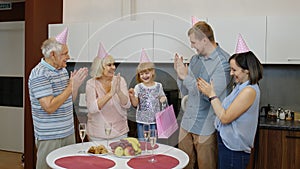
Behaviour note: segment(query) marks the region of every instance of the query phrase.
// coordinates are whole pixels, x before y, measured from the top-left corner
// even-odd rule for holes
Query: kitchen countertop
[[[300,121],[295,121],[293,120],[289,121],[285,120],[281,120],[277,119],[275,122],[275,120],[271,120],[264,117],[260,117],[259,122],[259,128],[262,129],[270,129],[283,130],[300,131]],[[86,108],[82,108],[76,107],[75,109],[77,116],[78,120],[81,122],[86,122],[87,120],[87,110]]]
[[[262,129],[270,129],[285,130],[300,131],[300,121],[295,121],[293,120],[289,121],[285,120],[281,120],[277,119],[276,121],[274,120],[270,120],[264,117],[260,117],[259,124],[259,128]]]

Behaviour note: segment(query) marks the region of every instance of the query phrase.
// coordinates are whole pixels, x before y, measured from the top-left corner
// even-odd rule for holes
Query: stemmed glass
[[[105,122],[104,127],[105,129],[105,133],[107,137],[107,147],[108,149],[108,144],[110,133],[111,135],[112,127],[112,123],[110,122]]]
[[[86,135],[86,123],[80,123],[79,126],[79,133],[82,143],[81,142],[83,148],[83,141]],[[77,153],[85,153],[85,151],[83,150],[81,150]]]
[[[157,161],[154,157],[154,148],[156,144],[157,136],[157,130],[155,129],[150,129],[150,137],[149,139],[152,150],[152,157],[149,161],[149,162],[154,163]]]
[[[143,127],[143,131],[145,143],[145,153],[147,153],[147,144],[150,134],[150,125],[148,124],[144,124]]]

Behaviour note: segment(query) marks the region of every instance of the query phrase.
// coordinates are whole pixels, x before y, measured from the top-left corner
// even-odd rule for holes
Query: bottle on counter
[[[285,109],[286,119],[287,120],[289,121],[292,120],[292,111],[288,109],[286,111]]]
[[[280,110],[279,113],[279,119],[281,120],[285,120],[285,112],[282,110]]]
[[[277,120],[283,120],[281,119],[283,116],[282,114],[281,116],[282,110],[281,106],[280,108],[279,106],[278,109],[276,111],[277,116]]]

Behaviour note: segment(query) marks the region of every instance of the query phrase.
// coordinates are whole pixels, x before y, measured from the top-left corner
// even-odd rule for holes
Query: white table
[[[55,160],[60,158],[62,157],[78,155],[91,155],[89,154],[79,154],[78,151],[83,150],[88,151],[89,147],[101,144],[106,146],[106,141],[99,141],[95,142],[84,142],[82,145],[81,143],[69,145],[55,150],[48,154],[47,158],[46,159],[47,163],[51,168],[56,169],[63,169],[62,167],[58,166],[55,164]],[[162,154],[171,156],[175,158],[179,161],[179,164],[174,168],[178,169],[181,169],[185,167],[188,163],[189,162],[189,158],[187,154],[181,150],[177,148],[162,144],[158,144],[159,146],[158,148],[154,150],[155,155],[156,154]],[[123,158],[117,157],[113,155],[102,155],[101,157],[109,159],[114,161],[116,164],[113,168],[113,169],[128,168],[132,168],[127,165],[127,162],[131,159],[129,158]],[[149,150],[148,154],[152,152],[150,151]],[[144,153],[143,151],[142,154]]]

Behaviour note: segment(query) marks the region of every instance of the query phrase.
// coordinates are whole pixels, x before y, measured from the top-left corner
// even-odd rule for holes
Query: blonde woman
[[[87,81],[86,90],[87,107],[88,111],[87,132],[90,141],[104,140],[108,138],[110,139],[117,140],[127,137],[127,134],[129,130],[128,126],[127,117],[127,110],[130,106],[130,102],[128,94],[128,90],[126,82],[123,77],[119,76],[121,74],[115,75],[116,66],[115,66],[113,57],[107,54],[103,47],[101,43],[98,54],[98,56],[94,60],[92,64],[90,74],[92,78]],[[112,130],[109,136],[106,135],[104,125],[104,124],[108,122],[112,124]]]

